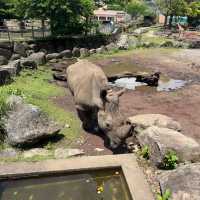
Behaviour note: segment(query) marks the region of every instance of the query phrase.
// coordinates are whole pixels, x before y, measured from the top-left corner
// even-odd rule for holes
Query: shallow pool
[[[79,173],[75,173],[54,175],[45,175],[37,177],[21,178],[10,180],[0,180],[0,199],[3,200],[132,200],[125,180],[121,169],[107,169],[105,170],[98,170],[89,172],[89,171]]]
[[[147,86],[147,84],[140,82],[136,82],[136,78],[134,77],[130,77],[132,78],[120,78],[115,81],[109,85],[113,86],[126,88],[132,90],[140,90],[140,88],[143,91],[150,89],[151,88],[153,88],[149,86]],[[180,80],[171,79],[167,80],[160,80],[157,87],[153,87],[156,90],[154,91],[171,91],[179,89],[185,86],[187,82],[188,81]],[[144,87],[145,86],[147,87]]]

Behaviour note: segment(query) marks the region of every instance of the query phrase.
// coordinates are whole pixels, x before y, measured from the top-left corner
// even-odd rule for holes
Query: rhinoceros
[[[110,89],[107,78],[105,74],[101,68],[90,62],[86,60],[79,60],[78,62],[68,67],[67,72],[67,81],[68,87],[73,95],[77,111],[80,119],[81,119],[84,129],[88,131],[94,131],[99,132],[100,129],[106,136],[109,140],[110,146],[112,148],[117,148],[126,138],[130,136],[132,128],[130,124],[127,124],[123,117],[119,111],[119,97],[123,94],[124,90],[122,91],[114,91]]]

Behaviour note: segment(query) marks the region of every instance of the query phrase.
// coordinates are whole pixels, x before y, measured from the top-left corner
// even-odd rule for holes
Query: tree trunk
[[[165,15],[164,27],[166,27],[167,26],[168,14]]]
[[[172,27],[173,15],[170,15],[169,24],[169,29],[173,28]]]

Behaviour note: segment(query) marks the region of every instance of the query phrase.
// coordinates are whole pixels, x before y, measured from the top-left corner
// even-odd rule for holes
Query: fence
[[[30,40],[40,38],[44,38],[52,35],[51,34],[50,28],[40,28],[32,26],[33,27],[27,27],[23,29],[19,29],[19,27],[15,26],[8,26],[6,27],[0,27],[0,40],[7,40],[11,41],[16,40]],[[105,25],[101,24],[97,29],[95,28],[91,30],[88,34],[90,35],[94,35],[98,32],[100,32],[106,34],[111,34],[114,29],[114,27],[110,25]]]
[[[10,26],[8,27],[0,27],[0,40],[26,40],[38,38],[44,38],[51,35],[51,31],[50,30],[45,28],[46,29],[34,27],[33,26],[25,29],[19,29],[18,27]]]

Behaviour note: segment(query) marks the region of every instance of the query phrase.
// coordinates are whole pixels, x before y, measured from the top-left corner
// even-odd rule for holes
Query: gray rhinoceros
[[[83,129],[90,131],[97,131],[101,130],[105,134],[109,140],[110,146],[112,148],[117,148],[126,138],[130,136],[132,128],[131,125],[126,123],[123,117],[119,111],[119,97],[122,95],[123,91],[118,91],[116,92],[110,89],[109,88],[108,81],[106,76],[101,68],[90,62],[86,60],[79,60],[78,62],[68,67],[67,72],[66,70],[68,87],[73,95],[77,111],[80,118],[83,124]]]

